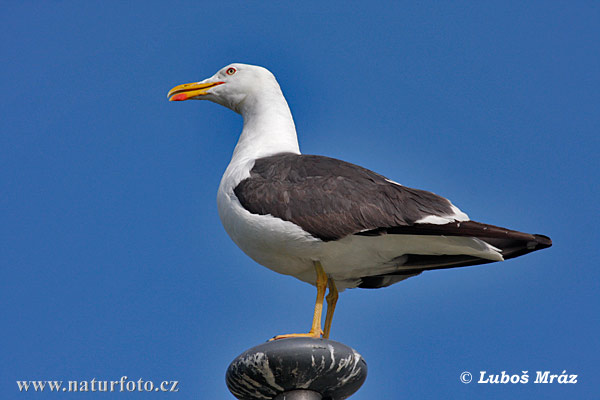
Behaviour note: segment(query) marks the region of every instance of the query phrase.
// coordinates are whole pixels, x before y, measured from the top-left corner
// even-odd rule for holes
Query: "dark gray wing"
[[[359,166],[339,160],[321,156],[288,154],[286,153],[258,159],[250,172],[250,177],[240,182],[234,191],[243,207],[252,213],[277,217],[294,223],[314,236],[325,241],[336,240],[352,234],[374,236],[385,234],[404,235],[438,235],[476,237],[501,250],[504,260],[552,246],[552,241],[547,236],[530,234],[472,221],[452,222],[444,225],[415,223],[428,215],[445,216],[454,214],[450,202],[446,199],[429,192],[405,187],[392,183],[382,176]],[[427,270],[443,269],[489,263],[494,261],[466,255],[434,255],[408,254],[401,270],[391,274],[362,277],[360,288],[377,288],[387,286]]]
[[[285,153],[258,159],[250,172],[250,177],[240,182],[234,190],[242,206],[252,213],[263,215],[271,215],[294,223],[312,235],[325,241],[336,240],[352,234],[372,230],[413,225],[417,221],[429,215],[445,216],[454,214],[450,202],[444,198],[423,190],[413,189],[392,183],[382,176],[359,166],[339,160],[322,156]]]

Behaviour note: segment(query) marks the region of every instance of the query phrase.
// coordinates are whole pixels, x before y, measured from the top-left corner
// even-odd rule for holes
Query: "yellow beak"
[[[169,101],[181,101],[190,99],[199,96],[206,95],[208,90],[211,88],[226,83],[218,81],[220,82],[198,83],[193,83],[183,84],[175,87],[169,91],[168,95]]]

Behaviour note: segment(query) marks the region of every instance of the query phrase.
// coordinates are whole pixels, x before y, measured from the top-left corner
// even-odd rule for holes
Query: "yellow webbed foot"
[[[307,333],[297,333],[287,334],[277,335],[270,339],[268,340],[271,341],[288,338],[300,337],[304,337],[321,338],[323,334],[323,331],[319,329],[319,331],[311,331]]]

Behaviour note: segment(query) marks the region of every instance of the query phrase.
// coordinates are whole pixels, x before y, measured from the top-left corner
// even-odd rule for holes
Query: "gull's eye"
[[[231,75],[235,74],[236,70],[235,68],[231,67],[232,68],[228,68],[226,72],[227,75]]]

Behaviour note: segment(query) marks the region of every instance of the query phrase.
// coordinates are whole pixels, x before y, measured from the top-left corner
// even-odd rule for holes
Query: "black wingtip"
[[[534,236],[536,240],[538,245],[537,248],[540,249],[551,247],[553,243],[551,239],[547,236],[539,234],[535,234],[532,236]]]

